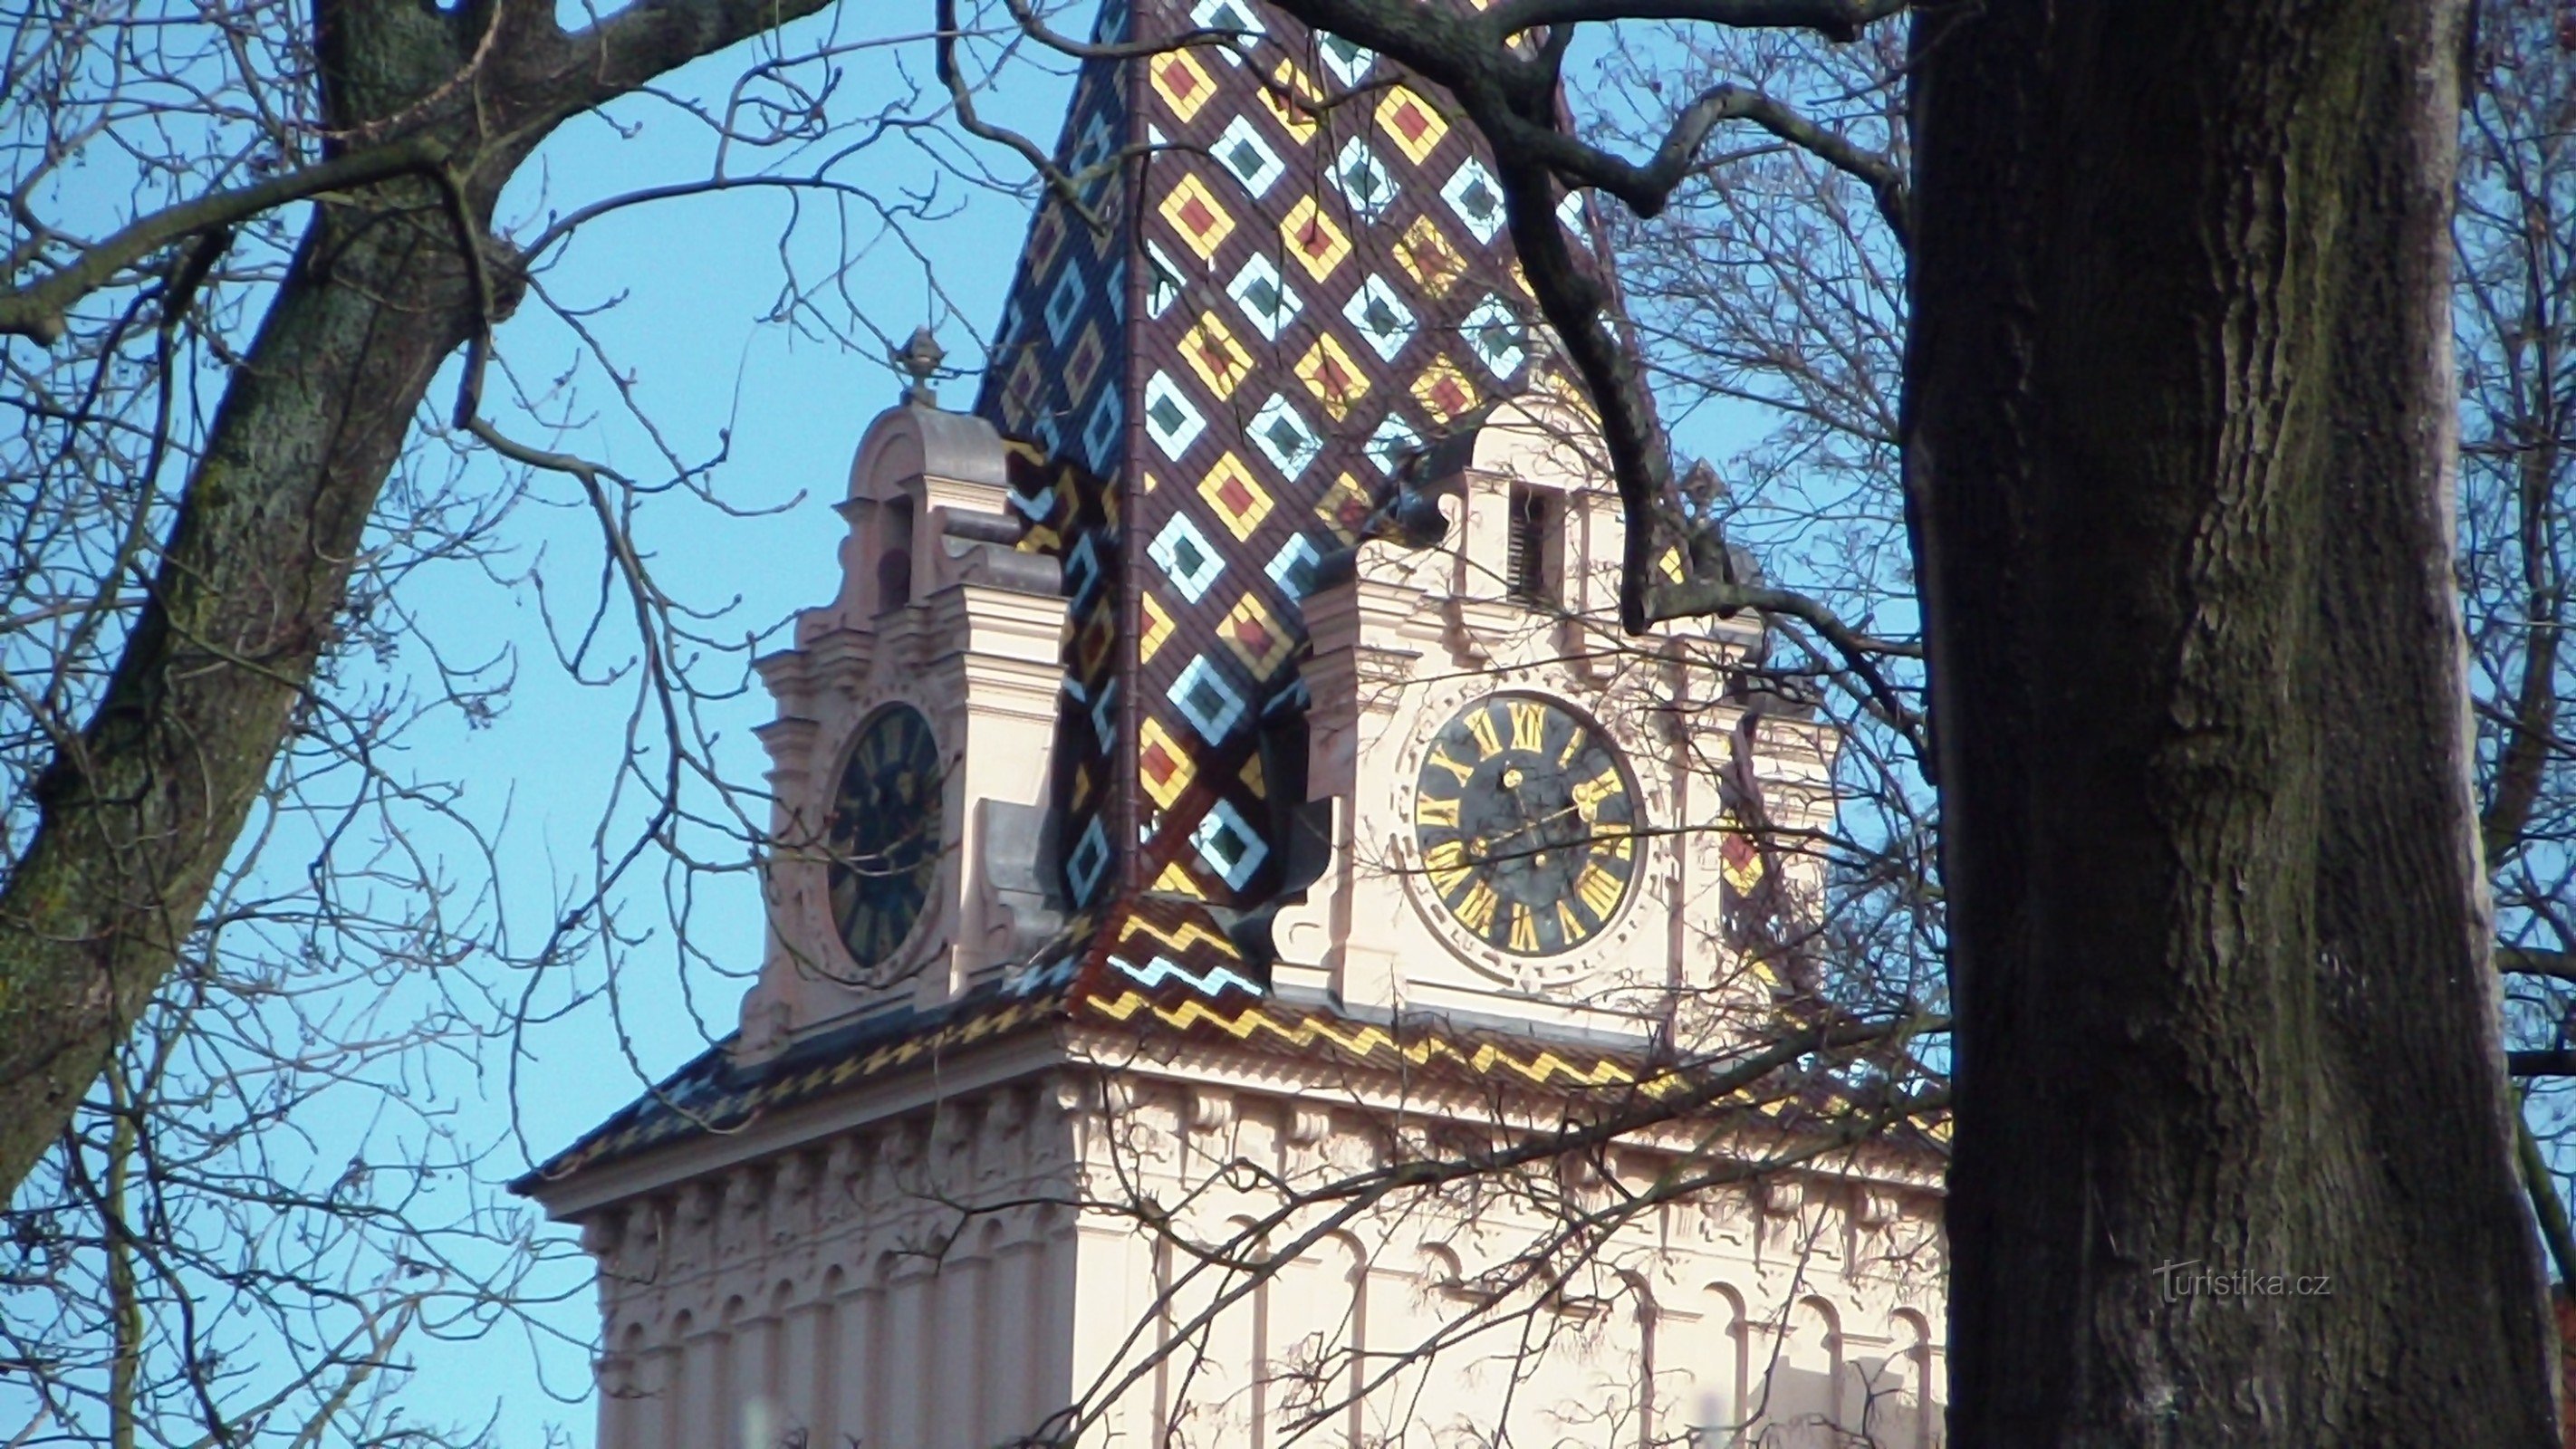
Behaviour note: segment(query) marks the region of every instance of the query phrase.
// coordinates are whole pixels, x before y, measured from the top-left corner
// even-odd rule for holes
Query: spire
[[[1085,64],[1056,154],[1069,175],[1130,146],[1141,158],[1087,184],[1081,212],[1050,196],[1035,216],[975,410],[1056,460],[1046,492],[1021,498],[1034,542],[1063,556],[1072,617],[1055,789],[1065,890],[1077,912],[1141,894],[1249,911],[1281,892],[1299,807],[1265,764],[1302,725],[1303,598],[1392,487],[1398,461],[1530,386],[1538,369],[1534,304],[1518,275],[1490,162],[1444,92],[1339,38],[1317,35],[1255,0],[1107,0],[1095,36],[1104,44],[1231,29],[1238,41]],[[1580,201],[1569,197],[1565,224],[1583,230]]]

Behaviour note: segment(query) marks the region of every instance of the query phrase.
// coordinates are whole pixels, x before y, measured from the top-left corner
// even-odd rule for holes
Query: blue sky
[[[521,386],[549,397],[543,420],[513,408],[500,378],[486,386],[492,416],[524,441],[605,461],[653,488],[670,479],[654,435],[685,460],[724,459],[700,477],[707,497],[667,490],[638,507],[633,533],[661,587],[692,608],[715,611],[703,632],[731,639],[768,635],[795,610],[831,596],[842,524],[832,512],[861,432],[899,387],[870,329],[896,340],[930,321],[961,368],[980,362],[974,337],[997,321],[1030,212],[1025,192],[962,183],[960,161],[1019,185],[1026,169],[1001,149],[894,131],[839,165],[833,174],[927,215],[898,232],[825,197],[759,189],[653,202],[594,221],[540,280],[621,374],[652,431],[630,414],[591,344],[533,297],[501,334],[501,357]],[[482,728],[448,715],[416,731],[395,770],[463,785],[462,811],[497,841],[498,908],[515,952],[534,948],[567,892],[586,882],[603,817],[614,843],[638,821],[633,797],[616,795],[632,687],[579,682],[556,659],[601,566],[600,532],[571,481],[542,473],[503,528],[515,585],[469,565],[439,566],[412,579],[405,601],[450,658],[516,657],[507,709]],[[461,1139],[494,1148],[487,1175],[501,1180],[569,1141],[725,1032],[762,947],[757,889],[743,872],[684,877],[648,854],[617,892],[630,934],[617,951],[618,1012],[597,1001],[528,1030],[516,1069],[497,1045],[474,1072],[445,1075]],[[585,1277],[566,1268],[537,1334],[515,1323],[474,1341],[413,1337],[405,1351],[419,1371],[397,1393],[406,1419],[491,1426],[503,1445],[591,1442],[586,1342],[595,1320]],[[669,100],[642,97],[566,127],[524,168],[500,214],[522,239],[556,215],[623,191],[706,177],[716,150],[706,126]],[[927,42],[861,47],[868,26],[896,36],[928,20],[928,5],[844,6],[790,30],[777,50],[838,43],[845,53],[802,72],[840,122],[900,101],[929,113]],[[764,760],[749,731],[770,713],[740,654],[702,659],[698,683],[728,696],[703,705],[720,771],[756,783]],[[1072,81],[1066,66],[1019,62],[982,109],[1051,146]],[[848,346],[775,314],[787,266],[820,277],[846,262],[841,280],[814,293],[823,323],[859,339]],[[720,106],[749,54],[741,47],[669,79],[665,94]],[[363,1097],[307,1124],[327,1151],[365,1131]],[[668,925],[665,890],[688,878],[690,942],[707,960],[685,962]],[[792,148],[734,158],[734,172],[798,169]],[[468,463],[468,488],[505,489],[503,467],[487,453]],[[22,1392],[0,1384],[0,1436],[26,1422]],[[742,849],[701,830],[686,842],[721,862]],[[613,623],[597,662],[617,663],[633,651]],[[604,959],[595,951],[564,978],[596,982]],[[972,375],[944,384],[950,406],[971,402]],[[422,668],[418,651],[387,666],[392,677]],[[849,132],[798,157],[808,167]],[[431,402],[443,414],[454,368]]]
[[[796,608],[828,601],[837,586],[838,501],[860,433],[899,390],[880,348],[823,341],[773,316],[784,277],[780,238],[796,201],[774,191],[655,202],[596,222],[544,284],[567,309],[617,304],[586,323],[607,354],[633,373],[636,401],[683,459],[727,458],[706,477],[717,505],[676,492],[638,511],[636,531],[661,586],[698,608],[726,607],[719,635],[772,630]],[[575,683],[555,662],[535,597],[459,567],[430,604],[459,641],[515,648],[522,660],[508,713],[487,730],[450,732],[439,762],[512,817],[504,855],[525,893],[511,904],[531,932],[550,918],[547,883],[580,875],[615,778],[629,693]],[[822,296],[833,326],[900,339],[924,321],[936,325],[954,366],[977,366],[974,338],[998,320],[1030,209],[1023,198],[961,185],[941,159],[898,135],[879,142],[839,172],[890,197],[936,198],[907,234],[857,228],[846,285]],[[731,1027],[743,983],[678,959],[659,898],[666,874],[649,862],[629,879],[634,920],[652,933],[623,956],[618,1020],[594,1006],[530,1034],[515,1111],[528,1148],[548,1153],[633,1098],[643,1083],[615,1042],[621,1028],[647,1072],[669,1071]],[[497,1412],[501,1443],[538,1444],[551,1425],[588,1444],[593,1410],[554,1397],[588,1390],[585,1356],[505,1331],[479,1343],[426,1347],[406,1398],[415,1417],[469,1421]],[[549,143],[502,209],[537,206],[541,180],[560,211],[614,190],[707,174],[712,149],[702,128],[665,105],[624,106],[607,121],[583,121]],[[543,444],[577,450],[650,480],[670,472],[572,331],[530,304],[503,340],[524,379],[579,366],[577,389],[596,422]],[[586,592],[601,556],[598,529],[567,482],[541,479],[513,527],[525,555],[542,550],[548,575]],[[702,877],[690,918],[692,940],[724,972],[756,970],[763,938],[756,890],[747,875]],[[846,56],[832,105],[835,115],[867,113],[930,73],[926,44]],[[983,109],[1051,146],[1072,78],[1020,63]],[[717,759],[731,779],[756,782],[765,759],[748,731],[770,714],[758,686],[707,708]],[[835,219],[809,204],[784,252],[811,273],[831,267],[844,248]],[[717,97],[743,64],[739,51],[700,64],[672,89]],[[844,28],[926,20],[922,7],[842,7]],[[588,1336],[595,1310],[584,1292],[551,1314],[574,1339]],[[709,663],[702,682],[714,689],[745,684],[740,657]],[[481,1106],[496,1134],[512,1108],[496,1075]],[[975,384],[972,375],[945,383],[943,401],[964,407]],[[822,32],[829,19],[791,33],[787,49]],[[1001,177],[1018,179],[1009,157],[986,156]]]

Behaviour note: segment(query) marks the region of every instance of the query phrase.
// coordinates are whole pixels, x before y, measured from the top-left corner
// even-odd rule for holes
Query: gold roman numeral
[[[1587,865],[1578,882],[1577,889],[1584,905],[1596,920],[1606,921],[1624,896],[1625,882],[1600,864]]]
[[[1425,854],[1426,868],[1435,890],[1444,901],[1451,896],[1470,874],[1473,866],[1468,862],[1463,842],[1449,839],[1431,847]]]
[[[1498,897],[1486,882],[1477,879],[1470,887],[1466,895],[1452,908],[1460,921],[1481,936],[1489,935],[1499,903]]]
[[[1516,952],[1533,953],[1539,949],[1539,939],[1536,919],[1525,907],[1516,902],[1510,907],[1509,922],[1510,949]]]
[[[1491,704],[1478,709],[1468,716],[1466,723],[1469,731],[1477,743],[1479,758],[1489,757],[1501,750],[1502,746],[1494,719]]]
[[[1421,828],[1443,828],[1454,829],[1459,826],[1461,800],[1453,798],[1422,797],[1417,800],[1416,811],[1417,826]]]
[[[1533,753],[1543,753],[1548,711],[1544,704],[1533,700],[1512,700],[1506,704],[1511,723],[1513,749]]]
[[[1571,903],[1561,900],[1556,903],[1556,908],[1562,941],[1569,946],[1584,940],[1590,933],[1590,929],[1580,920]]]
[[[1434,750],[1426,764],[1449,771],[1457,784],[1463,787],[1473,775],[1476,768],[1474,762],[1462,763],[1450,757],[1445,746]]]

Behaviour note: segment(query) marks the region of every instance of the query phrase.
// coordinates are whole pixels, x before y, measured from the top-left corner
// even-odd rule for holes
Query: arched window
[[[913,520],[913,504],[909,495],[899,495],[882,504],[878,536],[881,546],[876,568],[877,599],[879,612],[904,606],[911,601]]]

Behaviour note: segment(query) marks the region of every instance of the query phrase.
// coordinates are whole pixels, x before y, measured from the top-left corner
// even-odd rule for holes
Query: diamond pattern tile
[[[1362,452],[1381,474],[1392,475],[1402,456],[1422,446],[1422,437],[1418,430],[1399,413],[1391,411],[1383,417],[1367,439]]]
[[[1184,48],[1153,57],[1148,67],[1150,83],[1176,120],[1187,123],[1217,92],[1217,84],[1200,62],[1197,50]]]
[[[1412,338],[1418,323],[1400,291],[1382,275],[1370,274],[1344,307],[1344,316],[1382,361],[1393,362]]]
[[[1211,393],[1220,400],[1227,398],[1252,368],[1254,360],[1214,311],[1201,313],[1198,323],[1181,338],[1179,351]]]
[[[1281,235],[1287,251],[1314,281],[1327,281],[1353,249],[1348,234],[1327,215],[1318,197],[1308,193],[1291,209],[1281,222]]]
[[[1345,88],[1357,87],[1367,79],[1376,62],[1375,53],[1337,35],[1326,34],[1316,37],[1318,53],[1326,70]]]
[[[1364,137],[1353,137],[1344,144],[1335,159],[1331,173],[1333,183],[1348,206],[1351,215],[1362,222],[1375,222],[1394,203],[1397,189],[1396,179]]]
[[[1249,540],[1274,506],[1269,494],[1236,453],[1227,450],[1211,467],[1198,484],[1198,494],[1227,526],[1237,540]]]
[[[1301,601],[1313,588],[1315,572],[1322,559],[1321,550],[1304,534],[1290,536],[1273,557],[1265,571],[1291,601]]]
[[[1490,243],[1505,225],[1505,215],[1499,186],[1482,162],[1473,156],[1465,160],[1442,188],[1442,198],[1479,243]]]
[[[1449,126],[1431,103],[1409,86],[1399,84],[1388,89],[1375,110],[1374,119],[1395,149],[1414,165],[1419,166],[1425,162],[1448,134]]]
[[[1276,341],[1303,308],[1303,302],[1268,256],[1256,251],[1246,261],[1226,290],[1264,341]]]
[[[1148,548],[1148,553],[1185,602],[1196,604],[1226,569],[1224,558],[1185,513],[1175,512]]]
[[[1410,388],[1413,396],[1435,424],[1446,423],[1471,411],[1479,402],[1479,395],[1473,383],[1447,358],[1437,360],[1416,379]]]
[[[1194,763],[1189,749],[1173,738],[1160,719],[1148,715],[1140,727],[1138,738],[1138,773],[1141,784],[1158,806],[1168,811],[1179,800],[1194,775]]]
[[[1149,589],[1140,593],[1140,608],[1143,618],[1143,628],[1139,642],[1139,663],[1150,663],[1166,641],[1171,637],[1176,627],[1169,611]]]
[[[1212,148],[1215,159],[1233,175],[1250,198],[1259,200],[1288,169],[1257,123],[1250,115],[1239,115],[1230,121]]]
[[[1370,390],[1367,371],[1355,360],[1330,331],[1324,331],[1298,361],[1294,371],[1331,421],[1339,423]]]
[[[1218,626],[1219,636],[1255,681],[1268,681],[1295,648],[1296,637],[1278,618],[1257,592],[1247,591]]]
[[[1244,0],[1199,0],[1190,13],[1193,28],[1232,32],[1230,45],[1215,51],[1228,65],[1241,66],[1243,54],[1253,51],[1268,32],[1252,7]]]
[[[1286,393],[1273,394],[1255,414],[1246,432],[1259,450],[1292,485],[1323,448],[1323,439],[1309,424]]]
[[[1418,298],[1436,301],[1446,295],[1453,284],[1467,271],[1468,262],[1442,233],[1437,223],[1428,215],[1419,215],[1410,223],[1392,251]]]
[[[1084,62],[1057,154],[1068,165],[1153,146],[1095,194],[1113,230],[1099,235],[1051,203],[1038,208],[977,407],[1037,450],[1012,501],[1030,525],[1024,545],[1064,559],[1069,590],[1084,596],[1065,641],[1065,683],[1052,779],[1067,894],[1094,893],[1102,929],[1161,898],[1173,909],[1256,905],[1275,889],[1281,862],[1265,848],[1273,809],[1253,722],[1297,710],[1304,600],[1326,551],[1352,542],[1401,457],[1471,421],[1491,399],[1530,385],[1546,358],[1534,344],[1490,166],[1445,92],[1344,41],[1315,38],[1262,0],[1188,0],[1136,10],[1110,0],[1100,22],[1104,39],[1152,39],[1201,25],[1233,30],[1242,44]],[[1246,969],[1212,937],[1133,942],[1118,959],[1179,991],[1181,974]],[[1575,200],[1560,215],[1581,237],[1589,219]]]
[[[1180,295],[1182,272],[1159,245],[1148,241],[1145,245],[1149,266],[1146,305],[1146,314],[1149,319],[1160,319]]]
[[[1313,81],[1292,60],[1282,59],[1270,71],[1270,84],[1260,89],[1257,104],[1282,128],[1293,143],[1302,147],[1312,140],[1317,127],[1317,115],[1324,97]]]
[[[1343,471],[1314,507],[1314,512],[1345,546],[1354,541],[1372,508],[1372,502],[1368,492],[1352,474]]]
[[[1189,397],[1186,389],[1167,372],[1157,370],[1145,386],[1143,419],[1146,432],[1166,458],[1177,462],[1206,428],[1205,418]]]
[[[1208,745],[1224,745],[1235,728],[1244,718],[1248,708],[1241,692],[1211,656],[1201,655],[1190,660],[1167,691],[1174,707]]]
[[[1091,409],[1082,431],[1082,440],[1086,460],[1095,472],[1106,474],[1113,471],[1120,445],[1120,431],[1124,421],[1124,396],[1116,389],[1104,389]]]
[[[1075,319],[1079,317],[1087,297],[1087,281],[1079,267],[1067,264],[1044,304],[1043,315],[1051,340],[1061,344]]]
[[[1517,314],[1498,295],[1490,294],[1461,322],[1461,335],[1467,347],[1497,383],[1511,381],[1526,360],[1526,329]]]
[[[1206,183],[1193,173],[1182,172],[1158,205],[1158,214],[1202,261],[1211,258],[1236,227],[1231,214]]]
[[[1268,854],[1268,846],[1232,804],[1221,797],[1214,802],[1190,838],[1201,859],[1233,889],[1240,890],[1247,885]]]

